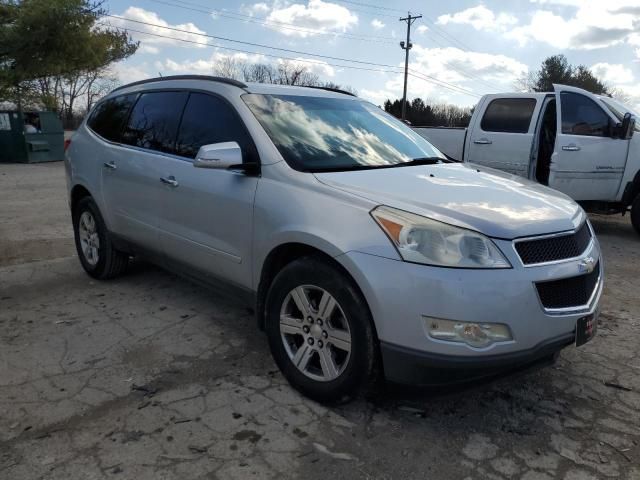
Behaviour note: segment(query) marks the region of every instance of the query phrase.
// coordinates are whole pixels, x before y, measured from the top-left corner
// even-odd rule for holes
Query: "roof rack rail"
[[[142,80],[123,85],[113,90],[115,91],[134,86],[154,82],[174,80],[205,80],[228,84],[242,88],[247,88],[247,85],[237,80],[224,77],[201,75],[171,75],[173,76],[156,77]]]
[[[338,93],[344,94],[352,96],[357,97],[357,95],[351,92],[337,88],[332,87],[320,86],[305,86],[308,88],[320,89],[333,92]]]

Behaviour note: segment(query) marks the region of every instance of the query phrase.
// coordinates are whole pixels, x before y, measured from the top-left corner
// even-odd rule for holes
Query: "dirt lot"
[[[567,348],[555,367],[456,393],[388,391],[374,402],[358,401],[336,408],[326,408],[303,398],[289,388],[272,362],[264,336],[255,329],[251,312],[227,299],[149,265],[137,264],[124,278],[104,283],[92,281],[82,271],[73,251],[62,164],[0,166],[0,479],[93,479],[300,478],[453,479],[470,478],[577,479],[608,478],[640,479],[640,241],[625,218],[592,217],[605,253],[607,279],[599,336],[581,349]]]

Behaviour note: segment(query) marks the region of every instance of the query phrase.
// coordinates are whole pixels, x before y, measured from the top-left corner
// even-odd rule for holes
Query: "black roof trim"
[[[320,89],[333,92],[338,93],[344,94],[356,97],[358,96],[351,92],[350,92],[340,89],[331,87],[317,86],[304,86],[308,88],[319,89]]]
[[[138,85],[155,82],[175,80],[199,80],[210,81],[232,85],[241,88],[247,88],[247,85],[237,80],[229,78],[203,75],[175,75],[169,76],[151,78],[130,83],[116,88],[112,91],[117,91],[126,88]]]

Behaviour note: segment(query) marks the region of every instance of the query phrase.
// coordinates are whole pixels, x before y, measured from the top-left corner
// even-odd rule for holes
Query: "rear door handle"
[[[482,138],[480,139],[474,140],[474,144],[485,145],[492,144],[492,141],[486,138]]]
[[[170,176],[168,177],[161,177],[160,180],[163,183],[175,188],[175,186],[176,188],[179,184],[175,178],[176,177]]]
[[[116,163],[112,161],[110,162],[104,162],[103,165],[105,168],[113,170],[117,169]]]
[[[562,150],[567,151],[579,151],[580,149],[580,147],[574,144],[572,144],[568,145],[562,146]]]

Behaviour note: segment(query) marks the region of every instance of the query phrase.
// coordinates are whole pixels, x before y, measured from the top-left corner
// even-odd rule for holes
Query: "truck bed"
[[[412,127],[416,132],[426,139],[442,152],[451,158],[457,161],[463,161],[464,146],[467,129],[463,127]]]

